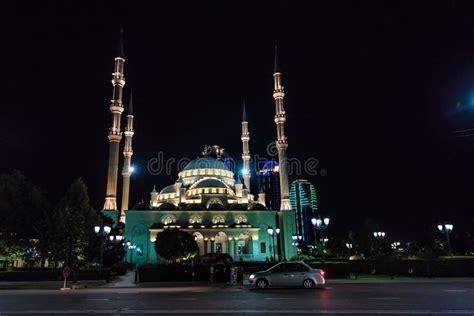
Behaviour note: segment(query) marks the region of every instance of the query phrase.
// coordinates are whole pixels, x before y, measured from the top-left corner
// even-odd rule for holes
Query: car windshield
[[[310,271],[312,268],[310,266],[303,262],[288,262],[286,263],[279,263],[273,266],[266,270],[264,271],[273,273],[289,271]]]
[[[270,272],[274,271],[274,269],[280,266],[282,266],[283,263],[279,263],[271,267],[264,271],[266,272]]]

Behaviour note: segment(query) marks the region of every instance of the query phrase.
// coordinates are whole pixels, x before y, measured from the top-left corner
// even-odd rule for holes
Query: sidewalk
[[[358,284],[369,283],[373,284],[380,283],[438,283],[459,282],[463,282],[474,283],[474,277],[451,277],[439,278],[417,277],[396,276],[382,275],[375,276],[369,275],[361,275],[354,279],[347,278],[343,279],[326,279],[326,284]]]
[[[207,281],[191,281],[169,282],[146,282],[140,283],[138,287],[142,288],[163,287],[201,287],[224,288],[241,288],[249,282],[244,280],[244,284],[217,283],[211,283]]]
[[[101,287],[106,288],[125,288],[138,287],[135,283],[135,270],[129,270],[125,275],[119,276],[114,277],[109,280],[109,282],[101,286]]]
[[[25,289],[59,289],[63,287],[63,281],[2,281],[0,284],[0,290]],[[92,280],[88,281],[87,280],[83,281],[79,281],[75,284],[68,280],[66,287],[70,288],[74,285],[80,287],[78,288],[94,287],[102,285],[105,283],[105,280]]]

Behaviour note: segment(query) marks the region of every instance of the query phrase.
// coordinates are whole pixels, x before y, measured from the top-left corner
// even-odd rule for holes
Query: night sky
[[[404,5],[363,2],[349,2],[323,6],[315,1],[314,6],[273,1],[248,4],[198,1],[168,3],[157,1],[155,7],[134,1],[77,1],[51,2],[2,4],[0,57],[1,61],[0,171],[20,170],[46,191],[50,200],[55,203],[74,179],[81,176],[88,185],[93,206],[101,209],[105,197],[108,149],[107,135],[111,120],[109,101],[112,95],[111,76],[119,29],[124,27],[126,98],[133,88],[135,127],[131,204],[148,199],[154,183],[159,188],[176,181],[176,167],[170,175],[149,175],[146,162],[163,151],[165,158],[195,157],[205,144],[220,144],[238,161],[241,154],[240,127],[242,100],[246,101],[251,136],[250,151],[265,156],[266,145],[276,138],[272,92],[273,48],[278,43],[286,95],[288,156],[303,160],[316,157],[327,175],[289,177],[309,179],[317,186],[320,210],[331,217],[335,231],[343,234],[369,217],[374,218],[388,234],[407,238],[417,231],[444,220],[471,225],[473,216],[474,140],[474,130],[461,133],[453,132],[474,127],[474,6],[451,1],[433,7],[432,1],[414,7],[409,0]]]

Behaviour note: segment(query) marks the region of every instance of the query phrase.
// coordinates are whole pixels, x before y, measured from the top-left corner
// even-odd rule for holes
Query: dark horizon
[[[382,4],[296,5],[283,1],[265,5],[210,4],[188,5],[185,10],[170,3],[142,8],[118,0],[113,8],[96,3],[12,5],[4,10],[11,13],[1,21],[5,46],[0,52],[2,59],[3,114],[0,121],[3,153],[0,163],[2,173],[17,169],[47,191],[50,201],[56,203],[75,177],[83,177],[88,186],[93,206],[100,210],[105,198],[108,149],[107,134],[111,119],[109,109],[112,87],[110,83],[118,31],[123,27],[125,42],[125,102],[132,89],[134,97],[135,127],[133,164],[136,170],[131,181],[131,207],[143,198],[147,200],[154,184],[160,189],[176,180],[178,174],[152,176],[146,172],[146,163],[160,152],[167,158],[195,157],[204,144],[223,146],[238,163],[241,152],[240,129],[242,103],[245,98],[249,123],[251,153],[266,156],[266,146],[276,138],[272,92],[273,50],[277,43],[286,95],[288,155],[303,161],[316,157],[327,175],[290,177],[290,182],[300,177],[316,184],[320,213],[331,216],[332,230],[342,236],[359,225],[366,217],[375,219],[387,233],[402,239],[412,238],[418,230],[436,230],[435,223],[447,221],[473,228],[471,182],[473,178],[474,140],[470,130],[458,134],[453,131],[473,128],[474,108],[474,4],[401,6],[395,7]]]

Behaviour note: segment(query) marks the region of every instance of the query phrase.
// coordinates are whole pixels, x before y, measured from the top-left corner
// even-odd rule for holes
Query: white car
[[[301,261],[295,262],[282,262],[275,265],[267,270],[255,273],[249,276],[249,283],[256,286],[257,288],[262,289],[272,286],[302,286],[305,288],[311,288],[325,284],[324,271],[320,269],[313,269],[305,263]]]

